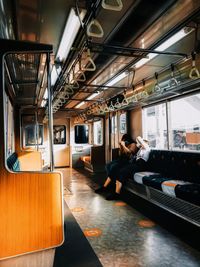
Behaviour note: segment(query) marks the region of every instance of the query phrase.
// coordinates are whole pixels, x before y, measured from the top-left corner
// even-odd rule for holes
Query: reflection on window
[[[95,122],[94,121],[93,127],[94,131],[93,129],[94,135],[94,145],[102,145],[103,143],[103,127],[102,120],[100,120]]]
[[[127,133],[127,120],[126,113],[124,113],[120,115],[120,133],[123,134]]]
[[[87,144],[89,140],[88,139],[88,135],[89,129],[88,125],[76,125],[75,128],[75,143],[80,144]]]
[[[57,126],[53,126],[53,131],[54,137],[53,135],[54,144],[66,144],[66,127],[63,125],[55,125]]]
[[[165,149],[167,149],[167,135],[166,114],[166,105],[164,104],[160,104],[150,107],[144,108],[143,111],[143,137],[149,141],[149,145],[154,148]]]
[[[25,142],[25,146],[33,146],[37,145],[37,131],[36,127],[37,128],[35,124],[29,124],[31,125],[26,125],[24,128],[24,134]],[[38,130],[38,145],[42,145],[43,143],[43,125],[39,125]]]
[[[112,134],[116,134],[117,132],[117,115],[113,115],[115,116],[112,116],[112,122],[111,120],[112,130]]]
[[[171,146],[173,149],[196,150],[200,150],[200,94],[194,95],[171,101],[169,104],[170,130],[170,134]]]
[[[14,123],[13,108],[9,99],[10,98],[7,98],[6,105],[7,118],[6,123],[6,143],[7,147],[6,148],[7,156],[11,155],[15,150],[14,139]]]

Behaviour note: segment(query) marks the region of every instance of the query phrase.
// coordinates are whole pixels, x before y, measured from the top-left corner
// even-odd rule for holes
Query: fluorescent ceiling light
[[[84,101],[80,102],[77,106],[76,104],[75,108],[79,108],[86,103],[84,102],[86,101]]]
[[[122,73],[110,81],[103,85],[108,86],[112,86],[127,76],[128,75],[124,72]]]
[[[157,51],[163,51],[170,47],[171,46],[176,43],[180,40],[182,39],[192,31],[186,31],[183,29],[182,29],[164,42],[155,49]]]
[[[94,93],[88,97],[87,96],[87,100],[91,100],[100,94],[100,92],[96,93]]]
[[[100,94],[100,92],[96,93],[94,93],[88,97],[87,96],[86,100],[90,100],[94,98]],[[80,102],[77,106],[76,104],[75,108],[79,108],[85,104],[86,102],[87,101],[84,101]]]
[[[58,67],[56,71],[56,67],[54,65],[51,73],[51,86],[54,86],[59,75],[61,71],[61,67],[59,65],[59,69]]]
[[[80,26],[80,22],[78,17],[75,12],[76,11],[72,8],[70,11],[70,13],[66,23],[62,38],[56,55],[56,58],[59,58],[60,61],[65,61],[67,57],[72,45],[79,30]],[[82,10],[80,14],[81,21],[84,17],[86,13],[86,11],[85,10]]]
[[[72,45],[79,30],[80,26],[80,22],[78,17],[76,14],[74,9],[72,8],[70,11],[69,17],[68,17],[63,34],[61,40],[56,56],[56,60],[57,59],[62,62],[65,61],[70,51]],[[51,85],[54,86],[59,75],[61,71],[61,67],[60,66],[57,70],[57,73],[55,68],[56,67],[54,67],[51,73]],[[86,13],[86,10],[82,10],[80,14],[80,18],[82,21]]]
[[[161,51],[162,52],[169,48],[169,47],[173,45],[182,39],[192,31],[186,31],[183,29],[179,31],[171,37],[165,41],[160,45],[153,50],[157,51]],[[149,53],[147,56],[147,58],[144,58],[140,60],[134,65],[136,69],[142,66],[157,56],[159,55],[157,54]]]
[[[43,99],[46,99],[44,100],[48,99],[48,89],[46,87],[43,97]]]
[[[41,105],[41,107],[45,107],[47,102],[47,100],[42,100]]]

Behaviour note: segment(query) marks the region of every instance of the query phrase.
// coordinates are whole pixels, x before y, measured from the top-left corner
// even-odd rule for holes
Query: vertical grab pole
[[[39,137],[39,131],[38,116],[38,110],[36,110],[35,114],[36,128],[36,141],[37,151],[39,151],[39,139],[38,141]]]
[[[51,85],[51,81],[50,64],[50,53],[47,53],[47,80],[48,98],[48,123],[49,137],[49,141],[50,159],[50,171],[53,171],[54,169],[54,164],[53,147],[53,120],[52,103]]]

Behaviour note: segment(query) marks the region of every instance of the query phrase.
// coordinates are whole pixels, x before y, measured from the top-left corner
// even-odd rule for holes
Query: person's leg
[[[120,181],[116,180],[116,191],[114,191],[118,194],[120,194],[122,186],[122,183]]]
[[[105,168],[108,176],[106,180],[103,185],[104,186],[102,186],[95,190],[96,193],[101,193],[105,192],[109,184],[113,181],[115,181],[115,177],[118,167],[119,163],[120,165],[120,160],[118,159],[116,160],[109,162],[111,163],[106,164],[106,167]]]
[[[107,187],[111,182],[113,180],[109,177],[108,176],[103,186],[103,187]]]
[[[126,161],[126,164],[124,163],[122,168],[120,168],[118,169],[118,173],[116,175],[117,179],[116,177],[116,186],[115,193],[108,195],[106,199],[109,200],[115,200],[120,199],[120,194],[124,179],[124,177],[129,177],[131,175],[133,168],[133,164],[127,163]]]

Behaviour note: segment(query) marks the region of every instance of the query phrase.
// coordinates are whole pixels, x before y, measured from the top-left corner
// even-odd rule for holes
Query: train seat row
[[[151,150],[150,155],[148,162],[148,166],[146,171],[137,173],[134,174],[134,182],[159,190],[168,195],[172,197],[176,197],[184,200],[196,205],[200,206],[200,162],[198,153],[180,152],[175,151],[155,150]]]

